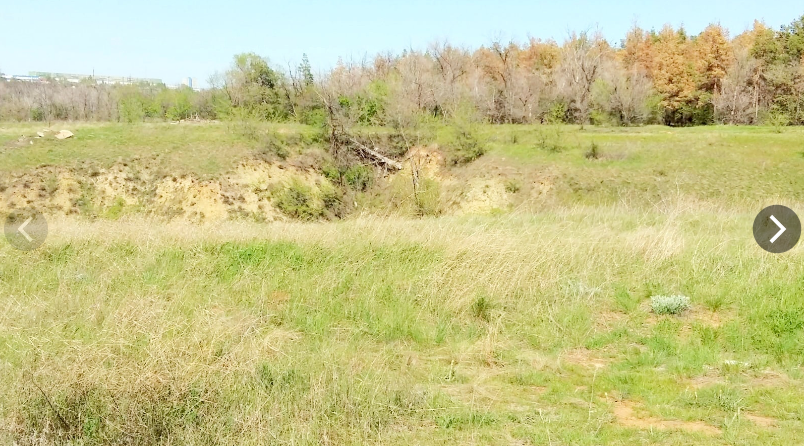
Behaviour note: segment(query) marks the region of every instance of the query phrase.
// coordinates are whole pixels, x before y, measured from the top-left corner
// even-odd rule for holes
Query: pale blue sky
[[[204,83],[211,73],[226,69],[234,53],[250,51],[268,57],[275,65],[297,64],[303,53],[307,53],[314,69],[326,69],[335,64],[339,57],[357,59],[383,51],[400,51],[405,48],[423,48],[434,39],[448,39],[453,43],[475,48],[498,36],[523,40],[530,36],[561,41],[568,31],[599,27],[610,42],[618,42],[634,22],[647,29],[660,28],[663,24],[684,25],[690,33],[697,33],[711,22],[719,22],[736,34],[750,27],[759,18],[775,29],[804,14],[804,4],[799,0],[646,0],[602,1],[580,0],[528,1],[499,0],[493,1],[303,1],[172,1],[0,0],[0,71],[11,74],[26,74],[29,70],[95,74],[161,78],[167,83],[176,83],[188,75]]]

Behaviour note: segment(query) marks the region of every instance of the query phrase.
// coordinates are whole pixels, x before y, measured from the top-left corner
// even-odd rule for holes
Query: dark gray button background
[[[45,217],[36,209],[29,208],[25,209],[15,210],[8,214],[5,220],[4,231],[5,237],[11,246],[19,250],[28,251],[36,249],[44,243],[48,233],[48,226]],[[32,240],[27,240],[18,228],[31,217],[31,221],[24,228],[25,233],[29,235]]]
[[[801,223],[794,211],[787,207],[780,205],[772,205],[764,209],[756,216],[753,226],[753,231],[754,237],[758,245],[763,249],[772,253],[783,253],[793,248],[799,240],[801,233]],[[770,239],[779,232],[780,228],[770,219],[771,214],[787,229],[774,243],[770,243]]]

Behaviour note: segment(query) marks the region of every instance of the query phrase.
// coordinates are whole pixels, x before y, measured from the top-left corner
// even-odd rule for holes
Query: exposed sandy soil
[[[441,190],[442,200],[445,213],[454,215],[469,214],[481,214],[510,208],[514,203],[514,192],[506,188],[506,180],[511,173],[504,167],[484,163],[480,166],[471,165],[460,168],[448,168],[445,156],[435,144],[427,147],[414,147],[405,156],[402,170],[392,175],[391,180],[401,177],[410,182],[414,176],[420,180],[433,179]],[[535,189],[541,191],[545,186],[540,185]]]
[[[103,215],[114,208],[172,217],[179,217],[194,221],[217,221],[236,216],[246,216],[261,220],[271,221],[284,218],[272,204],[271,191],[295,180],[307,185],[316,193],[328,181],[314,169],[295,166],[289,163],[273,162],[256,159],[245,159],[232,171],[217,179],[200,179],[188,175],[174,176],[162,173],[153,159],[118,162],[109,169],[96,169],[90,166],[71,168],[45,166],[26,173],[0,177],[0,212],[32,206],[55,215],[88,214]]]
[[[639,413],[639,405],[630,401],[616,401],[613,405],[613,411],[616,421],[621,425],[632,428],[648,430],[654,429],[661,430],[679,430],[693,432],[700,432],[709,435],[719,435],[723,432],[720,429],[700,421],[666,420],[650,416],[641,416]]]
[[[323,186],[331,187],[328,180],[302,154],[297,159],[270,161],[258,158],[243,159],[230,171],[216,178],[199,178],[189,175],[173,175],[163,167],[157,157],[120,160],[109,168],[99,168],[87,163],[75,167],[43,166],[28,172],[0,176],[0,212],[32,206],[53,215],[80,214],[84,215],[115,216],[125,213],[141,213],[198,221],[217,221],[238,217],[267,221],[280,220],[286,218],[272,205],[272,192],[292,181],[297,181],[311,188],[317,200]],[[412,148],[404,158],[401,171],[387,174],[386,183],[412,184],[414,176],[421,182],[429,178],[439,190],[443,214],[480,214],[509,209],[524,200],[537,199],[552,190],[552,181],[549,176],[526,181],[515,179],[516,173],[511,167],[483,161],[459,168],[448,167],[445,156],[436,145]]]
[[[759,426],[766,428],[775,427],[778,421],[772,418],[754,414],[746,413],[742,412],[741,416]]]

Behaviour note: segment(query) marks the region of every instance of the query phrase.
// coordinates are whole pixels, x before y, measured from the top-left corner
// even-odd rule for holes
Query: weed
[[[522,186],[520,181],[516,179],[510,179],[506,180],[504,185],[506,192],[514,194],[519,192],[520,191]]]
[[[59,177],[55,174],[50,174],[45,178],[44,185],[45,191],[48,195],[52,195],[58,190],[59,186]]]
[[[103,213],[103,217],[109,219],[114,220],[119,219],[126,207],[126,201],[121,197],[117,197],[114,201],[112,205]]]
[[[677,315],[682,313],[690,308],[690,301],[689,297],[681,295],[674,295],[668,296],[656,295],[651,297],[650,302],[651,308],[654,313],[660,315]]]
[[[634,296],[624,287],[618,286],[614,294],[614,299],[620,309],[626,313],[629,313],[635,310],[638,306],[639,302],[638,298]]]
[[[490,300],[485,296],[481,296],[474,301],[471,308],[473,316],[477,318],[488,322],[490,319],[490,315],[492,306]]]

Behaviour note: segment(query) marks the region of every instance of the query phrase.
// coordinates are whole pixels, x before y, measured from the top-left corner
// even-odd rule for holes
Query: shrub
[[[440,203],[440,188],[438,183],[434,179],[425,178],[420,183],[417,191],[415,195],[416,211],[419,216],[434,216],[440,214],[441,210]]]
[[[541,149],[553,153],[558,153],[566,149],[562,142],[562,129],[558,126],[554,126],[550,128],[540,128],[537,132],[537,146]]]
[[[342,218],[347,214],[349,209],[344,199],[344,195],[341,189],[327,185],[321,188],[321,199],[325,209],[330,215],[338,218]]]
[[[651,297],[650,304],[653,312],[658,315],[664,315],[666,314],[677,315],[689,309],[690,307],[690,301],[689,297],[681,295],[674,295],[668,296],[656,295]]]
[[[471,124],[456,122],[454,125],[454,131],[453,138],[449,145],[450,151],[449,162],[454,165],[461,165],[474,161],[486,153],[486,149],[477,132]]]
[[[778,112],[773,112],[768,115],[765,123],[773,127],[774,131],[777,133],[782,133],[783,129],[790,124],[790,119],[788,115],[784,113]]]
[[[543,119],[550,124],[559,124],[567,122],[567,116],[568,108],[566,103],[560,102],[555,102],[550,108]]]
[[[264,135],[258,136],[257,137],[262,147],[260,151],[262,154],[269,155],[273,155],[283,160],[287,159],[290,155],[290,151],[288,149],[288,145],[284,137],[276,132],[268,130]]]
[[[276,194],[274,198],[274,204],[281,212],[290,217],[302,220],[309,221],[315,220],[323,216],[323,209],[316,205],[312,189],[295,179],[291,183]]]
[[[600,154],[600,149],[597,143],[593,142],[592,142],[588,151],[584,154],[585,158],[592,160],[596,160],[600,159],[601,153]]]
[[[353,165],[346,169],[343,175],[343,180],[348,186],[357,191],[365,191],[372,183],[374,178],[373,174],[373,170],[371,167],[363,165]]]
[[[340,183],[341,179],[341,172],[339,168],[333,164],[327,162],[322,168],[322,173],[325,178],[334,183]]]

